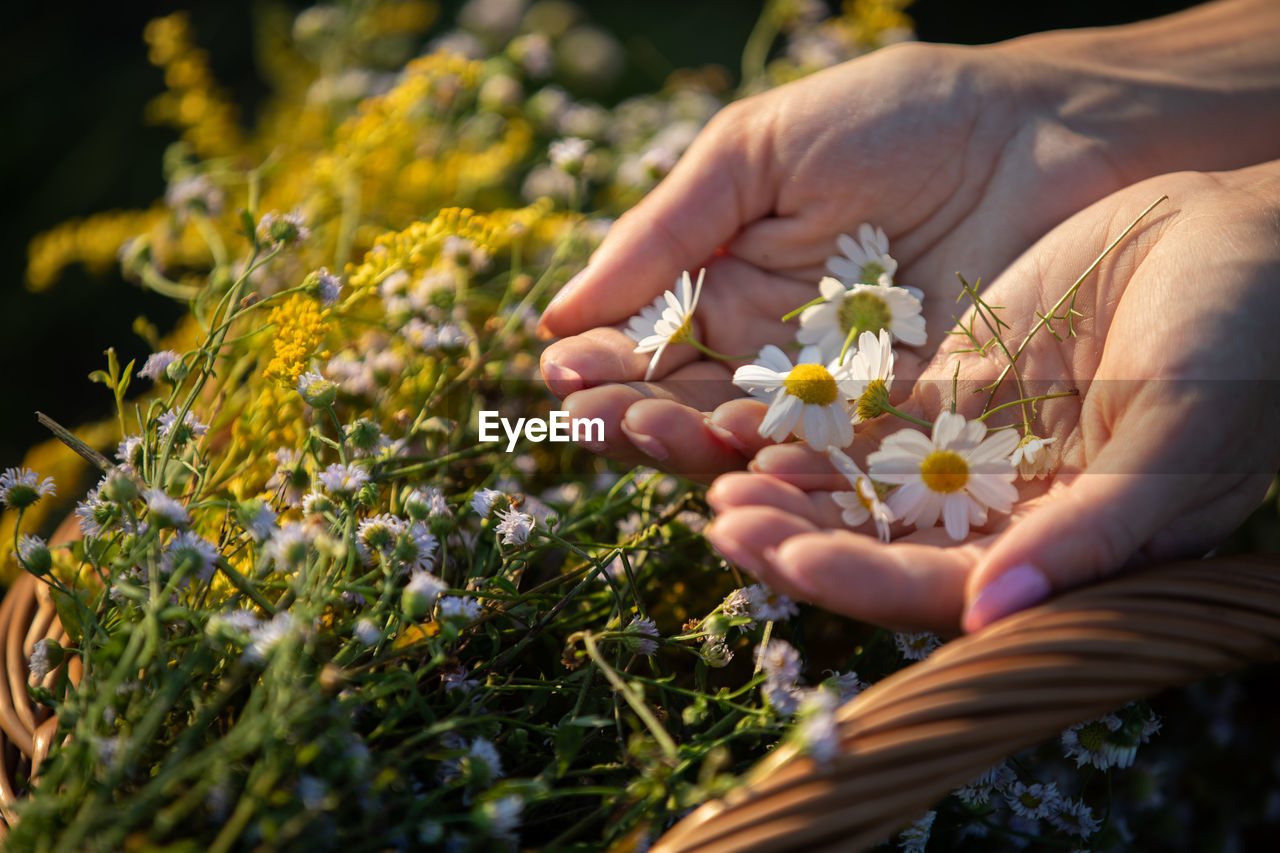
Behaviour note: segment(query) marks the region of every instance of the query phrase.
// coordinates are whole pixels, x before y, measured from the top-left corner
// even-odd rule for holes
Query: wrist
[[[1023,109],[1030,119],[1055,127],[1058,133],[1107,162],[1119,187],[1151,176],[1179,170],[1229,170],[1280,157],[1280,63],[1273,46],[1280,42],[1280,5],[1268,0],[1225,0],[1162,18],[1124,26],[1036,34],[982,48],[1001,59],[1023,98]]]

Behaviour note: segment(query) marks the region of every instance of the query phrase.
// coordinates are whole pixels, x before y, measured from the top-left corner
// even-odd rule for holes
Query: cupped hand
[[[550,346],[542,356],[543,376],[574,417],[601,417],[606,425],[605,441],[592,449],[627,462],[647,462],[701,480],[743,466],[762,443],[740,427],[736,406],[705,416],[741,394],[728,381],[739,362],[708,359],[686,343],[668,348],[650,383],[642,382],[651,356],[637,353],[620,325],[673,284],[682,271],[706,267],[706,283],[695,319],[695,334],[712,350],[750,359],[763,344],[790,342],[795,330],[779,318],[816,294],[815,285],[841,233],[855,234],[863,222],[883,226],[900,267],[898,283],[922,288],[929,339],[914,353],[902,351],[898,375],[912,377],[954,321],[957,268],[987,278],[999,272],[1056,222],[1126,182],[1103,145],[1070,129],[1046,108],[1045,73],[1026,52],[911,44],[890,48],[729,106],[714,118],[663,183],[615,224],[588,266],[565,288],[543,316],[543,333],[568,337]]]
[[[1011,327],[1002,335],[1012,349],[1100,252],[1156,197],[1169,195],[1083,283],[1077,301],[1076,337],[1038,332],[1018,362],[1027,394],[1079,389],[1080,395],[1043,401],[1034,432],[1056,439],[1048,449],[1057,471],[1045,479],[1019,483],[1020,498],[1011,516],[993,516],[987,528],[954,543],[941,527],[918,531],[897,527],[890,545],[868,532],[846,530],[831,492],[850,488],[823,457],[794,442],[763,449],[748,472],[725,474],[707,494],[718,515],[706,534],[721,554],[788,594],[864,620],[896,627],[971,631],[1053,594],[1140,562],[1202,554],[1239,524],[1261,499],[1280,462],[1280,257],[1280,161],[1229,173],[1179,173],[1148,180],[1096,203],[1055,228],[1024,254],[982,294]],[[969,342],[953,335],[924,370],[904,409],[931,419],[951,401],[953,372],[959,364],[959,412],[978,415],[987,396],[979,391],[1008,363],[998,352],[963,353]],[[860,462],[881,436],[905,426],[888,414],[866,426],[851,452]],[[989,417],[988,427],[1020,422],[1016,405]],[[754,403],[744,417],[761,418],[764,406]],[[1006,379],[1002,400],[1017,394]],[[978,323],[980,341],[991,338]]]

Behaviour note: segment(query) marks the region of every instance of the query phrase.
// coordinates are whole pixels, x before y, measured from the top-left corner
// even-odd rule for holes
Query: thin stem
[[[1015,406],[1045,400],[1079,395],[1079,389],[1073,389],[1068,391],[1034,396],[1011,401],[992,408],[977,417],[976,420],[983,421],[989,416],[1001,410]]]
[[[583,632],[582,637],[587,652],[609,682],[639,717],[650,731],[667,757],[674,760],[678,755],[678,749],[672,738],[646,705],[635,696],[630,687],[604,660],[596,646],[593,635],[589,632]]]
[[[731,355],[720,353],[711,349],[693,337],[689,337],[684,343],[688,343],[705,354],[713,358],[726,361],[732,361],[751,360],[757,357],[755,353],[743,355]]]
[[[914,424],[931,429],[933,427],[932,423],[908,414],[885,402],[882,406],[883,410],[900,418]]]
[[[781,319],[782,322],[787,322],[798,315],[802,313],[809,308],[821,304],[826,301],[826,297],[820,296],[812,300],[785,314]]]

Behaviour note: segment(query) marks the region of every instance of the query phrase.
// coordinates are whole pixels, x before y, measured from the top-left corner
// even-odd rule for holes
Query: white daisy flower
[[[189,523],[190,517],[185,507],[178,501],[160,489],[150,489],[144,495],[151,521],[159,527],[176,527]]]
[[[1049,816],[1049,822],[1058,829],[1068,834],[1085,838],[1095,833],[1102,826],[1102,821],[1094,816],[1090,807],[1080,799],[1063,801],[1060,812]]]
[[[470,503],[475,512],[482,517],[487,517],[495,511],[495,503],[499,510],[510,505],[510,498],[504,493],[496,489],[481,488],[474,493]]]
[[[971,527],[985,524],[989,509],[1008,514],[1017,496],[1013,483],[1016,474],[1009,457],[1018,440],[1016,433],[1006,429],[988,437],[986,425],[979,421],[968,422],[959,414],[944,412],[935,421],[930,439],[914,429],[905,429],[886,438],[879,449],[868,456],[869,474],[874,481],[899,485],[886,501],[895,517],[922,530],[934,526],[941,515],[948,534],[957,541],[964,539]]]
[[[358,526],[356,536],[356,544],[360,559],[365,565],[372,565],[375,554],[385,559],[391,555],[401,534],[407,531],[408,525],[405,521],[391,514],[382,513],[363,520]]]
[[[344,464],[335,462],[326,467],[317,477],[323,487],[332,494],[346,496],[354,495],[363,485],[369,481],[369,475],[367,471],[357,466]]]
[[[473,598],[469,596],[451,596],[440,599],[439,604],[439,615],[442,621],[450,621],[462,625],[467,625],[477,620],[483,614],[483,607]]]
[[[884,230],[864,222],[858,229],[857,239],[847,234],[837,236],[837,245],[841,254],[827,257],[826,266],[828,271],[846,285],[862,284],[885,286],[893,285],[898,263],[889,253],[889,242]]]
[[[170,432],[174,433],[173,440],[175,446],[180,446],[194,438],[201,438],[208,433],[208,426],[197,419],[192,411],[187,411],[179,423],[177,412],[166,412],[158,417],[158,434],[161,439],[169,438]]]
[[[801,659],[798,651],[786,641],[778,639],[771,639],[766,646],[760,647],[758,651],[758,662],[768,681],[792,686],[799,678],[801,671]]]
[[[1054,442],[1056,438],[1040,438],[1028,432],[1019,442],[1012,455],[1012,464],[1016,467],[1021,478],[1026,481],[1042,478],[1048,474],[1052,468],[1049,452],[1044,451],[1046,447]]]
[[[840,735],[835,713],[841,700],[831,690],[815,689],[806,692],[798,710],[799,720],[796,732],[806,751],[819,764],[829,763],[839,753],[840,743]]]
[[[54,480],[50,477],[41,478],[37,472],[27,468],[9,467],[0,476],[0,501],[7,507],[21,510],[30,507],[42,497],[56,493]]]
[[[894,519],[893,513],[881,500],[870,478],[864,474],[852,459],[840,450],[828,447],[828,456],[838,472],[844,476],[853,488],[851,491],[837,491],[832,493],[832,499],[842,510],[842,520],[851,527],[857,527],[869,521],[873,522],[880,540],[886,543],[890,541],[890,525]]]
[[[823,452],[828,446],[845,447],[853,441],[854,433],[849,400],[858,398],[866,385],[855,380],[850,365],[838,365],[822,358],[816,347],[804,347],[794,366],[778,346],[766,345],[754,363],[737,368],[733,380],[734,384],[756,397],[772,394],[768,410],[759,428],[760,435],[779,442],[793,434],[807,442],[811,448]]]
[[[658,649],[657,640],[660,636],[653,619],[635,616],[624,631],[629,635],[624,642],[628,650],[636,654],[647,656],[653,655]]]
[[[298,628],[297,618],[287,611],[280,611],[270,620],[257,625],[249,630],[251,641],[242,656],[248,663],[264,664],[271,650]]]
[[[1062,810],[1063,798],[1054,782],[1042,784],[1038,783],[1028,785],[1020,781],[1015,781],[1008,786],[1004,793],[1007,804],[1019,816],[1033,820],[1050,817]]]
[[[798,608],[792,599],[762,584],[754,584],[745,588],[747,611],[754,620],[762,622],[777,621],[786,621],[798,615]]]
[[[15,556],[19,558],[26,569],[37,575],[45,574],[52,568],[52,555],[45,540],[38,536],[23,533],[18,540]]]
[[[194,575],[207,582],[212,576],[220,554],[216,546],[204,538],[189,531],[181,531],[172,540],[163,553],[161,560],[161,571],[166,577],[181,569],[189,575]]]
[[[496,779],[502,777],[504,773],[500,754],[492,742],[482,737],[477,737],[472,742],[468,751],[468,756],[473,762],[479,762],[485,766],[490,779]]]
[[[993,767],[957,790],[954,794],[965,803],[969,805],[983,805],[988,802],[993,792],[1001,792],[1016,780],[1016,774],[1006,761]]]
[[[367,618],[361,618],[356,623],[353,629],[353,637],[362,645],[368,647],[375,646],[383,637],[383,632],[373,621]]]
[[[151,354],[147,359],[143,367],[137,372],[137,376],[155,381],[169,377],[167,373],[169,366],[179,359],[179,354],[172,350],[163,350]]]
[[[806,308],[799,315],[800,328],[796,338],[802,344],[818,346],[824,359],[829,361],[837,359],[851,332],[855,341],[865,330],[877,334],[882,330],[888,331],[892,339],[913,346],[923,345],[927,339],[925,320],[921,312],[921,301],[903,288],[856,284],[848,288],[834,277],[824,277],[818,285],[824,301]]]
[[[302,522],[290,522],[273,531],[270,536],[264,550],[278,570],[295,570],[304,565],[309,557],[315,541],[312,528]]]
[[[495,532],[501,536],[502,543],[506,545],[522,546],[526,544],[534,526],[534,517],[513,508],[509,508],[498,512],[499,523],[495,526]]]
[[[696,285],[692,284],[689,272],[685,271],[674,285],[679,292],[678,298],[674,291],[666,291],[655,299],[652,304],[643,308],[639,314],[631,318],[625,332],[637,345],[634,351],[638,353],[654,352],[643,379],[649,382],[667,346],[674,343],[684,343],[693,340],[692,319],[699,300],[705,274],[705,268],[699,272]]]
[[[863,384],[863,390],[855,400],[853,423],[857,423],[875,418],[887,411],[889,385],[893,382],[894,355],[891,338],[887,330],[882,329],[877,333],[863,331],[857,340],[857,352],[849,359],[850,371],[855,380]]]
[[[935,634],[931,632],[917,632],[915,633],[895,633],[894,638],[895,644],[900,653],[908,660],[918,661],[926,659],[932,652],[941,646],[941,639]]]

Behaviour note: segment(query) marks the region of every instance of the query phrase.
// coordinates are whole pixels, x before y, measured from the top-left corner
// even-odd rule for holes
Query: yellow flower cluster
[[[183,137],[197,153],[205,157],[224,156],[238,152],[242,145],[241,132],[237,122],[237,108],[216,85],[209,67],[207,53],[192,44],[189,19],[186,13],[180,12],[150,21],[144,31],[144,37],[149,47],[149,61],[164,71],[167,90],[148,105],[147,118],[153,122],[170,124],[183,130]]]
[[[265,378],[292,386],[307,368],[312,356],[327,357],[327,353],[318,351],[330,327],[328,320],[330,312],[311,296],[297,293],[290,296],[281,304],[272,309],[268,317],[268,324],[274,326],[272,338],[273,354],[264,371]]]
[[[903,10],[912,0],[844,0],[842,23],[851,30],[855,43],[867,48],[872,48],[880,45],[885,35],[894,31],[910,32],[913,23]]]
[[[452,236],[468,239],[477,249],[492,254],[508,246],[515,235],[526,232],[548,215],[550,205],[545,201],[524,208],[501,210],[483,214],[467,208],[445,208],[429,221],[415,222],[401,231],[385,233],[378,237],[360,264],[350,264],[346,269],[351,290],[349,301],[353,302],[369,292],[391,273],[400,269],[412,274],[421,273],[435,262],[446,239]]]

